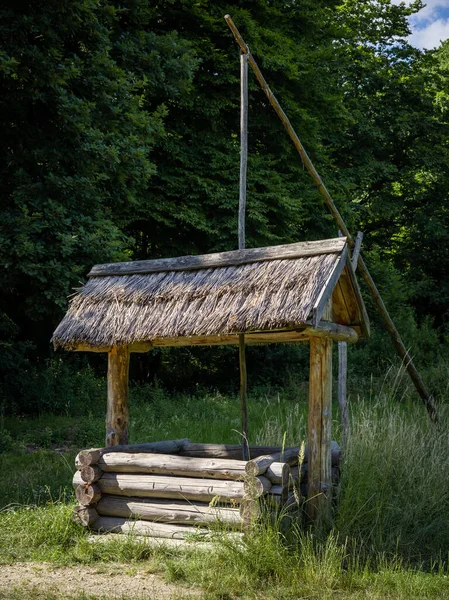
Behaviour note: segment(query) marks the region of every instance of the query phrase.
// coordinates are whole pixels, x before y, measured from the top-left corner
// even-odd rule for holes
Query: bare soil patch
[[[149,572],[148,568],[125,565],[108,565],[91,567],[82,565],[74,567],[56,566],[50,563],[15,563],[0,566],[0,599],[11,597],[15,598],[22,594],[25,599],[28,590],[30,597],[43,598],[50,595],[59,599],[81,598],[90,599],[119,599],[123,598],[135,600],[168,600],[195,599],[200,597],[199,591],[165,582],[159,575]]]

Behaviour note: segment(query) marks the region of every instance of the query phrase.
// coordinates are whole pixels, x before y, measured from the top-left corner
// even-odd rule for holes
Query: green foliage
[[[117,0],[4,4],[0,10],[0,84],[0,119],[2,183],[0,214],[0,403],[7,411],[63,411],[69,397],[76,399],[82,412],[87,392],[70,393],[69,376],[51,355],[48,338],[67,306],[67,297],[94,263],[178,255],[236,248],[237,237],[239,98],[238,50],[222,16],[231,13],[352,230],[363,229],[373,271],[406,340],[418,355],[424,354],[421,342],[434,325],[444,330],[449,294],[447,279],[448,105],[448,46],[445,42],[437,52],[421,52],[407,44],[408,17],[422,7],[418,0],[408,6],[385,0],[303,0],[300,4],[261,0],[242,2]],[[251,74],[249,88],[250,103],[247,246],[257,246],[337,235],[336,228],[275,114]],[[231,372],[237,373],[236,353],[228,349],[211,353],[198,349],[139,358],[131,374],[141,382],[158,378],[178,389],[197,384],[199,375],[206,385],[225,386]],[[289,366],[304,359],[300,351],[257,349],[249,354],[249,373],[255,385],[278,385]],[[385,338],[375,330],[371,347],[362,348],[367,369],[383,368]],[[56,393],[55,382],[62,383],[62,396]],[[262,374],[257,362],[270,366]],[[90,364],[102,368],[95,357]],[[77,375],[72,387],[80,388]]]

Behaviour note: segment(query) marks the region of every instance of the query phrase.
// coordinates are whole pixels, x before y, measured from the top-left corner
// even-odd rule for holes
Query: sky
[[[410,22],[412,33],[409,39],[410,43],[416,47],[430,49],[439,45],[441,41],[449,38],[449,0],[425,0],[426,6],[416,14],[410,17]],[[399,4],[401,0],[393,0],[394,4]]]

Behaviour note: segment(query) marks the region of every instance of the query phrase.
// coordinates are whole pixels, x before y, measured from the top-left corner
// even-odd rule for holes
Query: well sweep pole
[[[248,61],[268,99],[287,131],[302,159],[303,163],[316,185],[339,228],[347,239],[350,246],[354,247],[355,242],[350,233],[329,192],[320,177],[289,120],[265,80],[258,66],[230,16],[226,14],[225,19],[243,53],[248,54]],[[361,255],[359,255],[358,262],[359,270],[374,300],[377,309],[391,338],[396,351],[408,372],[421,398],[432,421],[438,424],[439,418],[433,396],[427,390],[421,377],[392,320],[377,288]]]
[[[241,75],[241,104],[240,127],[240,139],[241,143],[240,166],[239,205],[238,220],[238,235],[239,249],[245,249],[245,223],[246,201],[247,160],[248,148],[247,132],[248,114],[248,54],[242,52],[240,55]],[[239,341],[240,388],[240,396],[242,419],[242,451],[244,460],[249,460],[248,443],[247,393],[247,380],[245,338],[244,334],[239,334]]]

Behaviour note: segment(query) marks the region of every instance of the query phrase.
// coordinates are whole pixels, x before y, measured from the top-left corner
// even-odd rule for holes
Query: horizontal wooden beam
[[[110,352],[114,346],[92,346],[86,343],[80,343],[71,348],[75,351],[103,353],[101,352]],[[128,345],[129,351],[133,353],[137,352],[144,353],[149,351],[153,348],[153,344],[150,342],[136,342]]]
[[[245,344],[250,345],[258,345],[272,343],[306,342],[312,337],[328,337],[337,341],[345,341],[351,343],[357,342],[359,338],[359,327],[352,327],[329,322],[321,321],[317,327],[313,326],[312,322],[308,322],[303,326],[286,330],[253,332],[245,333]],[[173,347],[227,345],[239,345],[239,334],[231,334],[229,335],[185,337],[175,338],[158,338],[146,343],[130,344],[130,352],[146,352],[155,347]],[[112,346],[95,347],[84,344],[79,344],[73,349],[77,351],[106,352],[111,351]]]
[[[317,327],[313,327],[311,322],[309,327],[303,331],[310,337],[326,337],[338,341],[344,341],[350,343],[354,343],[358,341],[359,337],[358,328],[325,321],[321,321]]]
[[[261,248],[254,248],[202,255],[191,255],[175,258],[169,258],[97,265],[92,268],[87,277],[117,276],[124,275],[154,273],[168,271],[196,270],[209,268],[233,266],[263,261],[299,258],[325,254],[332,254],[341,252],[347,242],[345,237],[326,240],[305,242]]]

